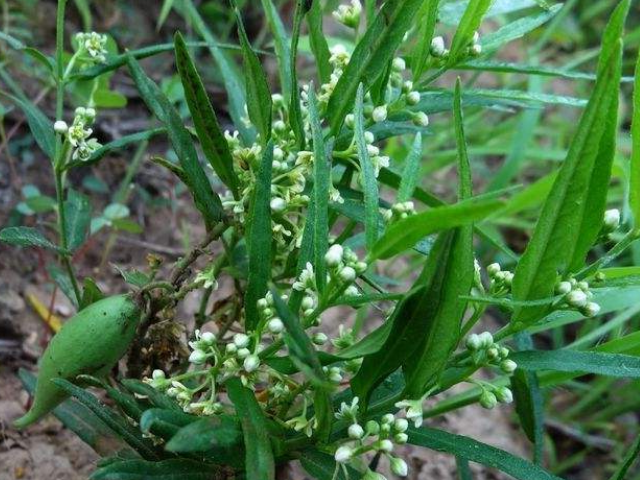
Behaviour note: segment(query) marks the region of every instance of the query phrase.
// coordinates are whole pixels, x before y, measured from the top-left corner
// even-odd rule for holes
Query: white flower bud
[[[266,298],[262,298],[257,301],[257,305],[259,309],[263,310],[267,308],[268,308],[268,302]]]
[[[494,277],[497,273],[501,271],[501,267],[499,263],[493,263],[488,266],[487,267],[487,272],[490,277]]]
[[[358,424],[352,424],[348,429],[348,436],[353,439],[359,439],[363,437],[364,435],[364,429]]]
[[[442,57],[446,50],[444,39],[442,36],[437,36],[432,39],[430,49],[431,55],[435,57]]]
[[[386,439],[379,441],[379,443],[378,450],[383,452],[388,453],[392,452],[393,448],[393,444],[390,440]]]
[[[577,308],[582,307],[586,305],[588,300],[587,296],[584,291],[578,290],[573,290],[567,294],[565,298],[568,304],[572,307]]]
[[[514,372],[517,368],[517,363],[514,361],[509,359],[505,359],[500,363],[500,367],[503,372],[507,374],[510,374]]]
[[[365,131],[364,135],[365,141],[368,144],[370,144],[374,142],[375,141],[375,137],[373,133],[369,131]]]
[[[247,357],[251,354],[250,350],[247,348],[239,348],[237,351],[237,357],[241,359],[243,359]]]
[[[235,353],[238,349],[238,347],[233,343],[228,343],[225,348],[226,352],[230,353],[231,354]]]
[[[394,437],[394,439],[395,443],[400,444],[405,444],[408,440],[408,435],[405,433],[397,433]]]
[[[372,118],[374,122],[379,123],[384,121],[387,117],[387,107],[386,105],[382,105],[374,108],[372,115]]]
[[[406,431],[408,428],[408,422],[407,420],[403,418],[399,418],[394,421],[394,428],[396,431],[401,433]]]
[[[429,124],[429,119],[426,113],[422,112],[416,112],[412,117],[412,121],[415,125],[423,127],[427,127]]]
[[[267,327],[270,332],[274,334],[276,334],[281,333],[284,329],[284,325],[281,319],[277,317],[274,317],[267,323]]]
[[[581,313],[587,317],[592,317],[597,316],[601,309],[600,305],[594,302],[588,302],[585,306],[581,308]]]
[[[497,404],[497,399],[495,395],[491,392],[484,390],[479,398],[479,402],[482,407],[486,409],[493,409]]]
[[[357,287],[353,285],[351,285],[345,290],[344,295],[347,297],[351,297],[358,296],[361,294],[360,293]]]
[[[238,333],[234,335],[233,340],[234,344],[238,347],[241,348],[245,347],[249,345],[250,339],[246,334]]]
[[[347,445],[343,445],[336,450],[334,457],[336,462],[345,464],[349,462],[353,456],[353,449]]]
[[[274,197],[270,202],[270,208],[275,212],[282,212],[286,207],[286,201],[283,199],[279,197]]]
[[[500,387],[496,389],[494,393],[497,399],[500,403],[504,403],[509,404],[513,402],[513,396],[512,392],[509,388],[505,387]]]
[[[603,221],[605,228],[611,231],[617,229],[620,223],[620,211],[617,209],[610,209],[605,211],[604,215],[604,219]]]
[[[153,380],[164,380],[166,377],[166,375],[164,371],[159,369],[155,369],[154,371],[153,369],[152,376]]]
[[[479,334],[479,338],[481,343],[481,348],[487,348],[491,346],[494,342],[494,341],[493,337],[491,333],[487,331],[486,331]]]
[[[395,418],[394,415],[389,413],[390,414],[385,414],[381,419],[382,424],[389,424],[393,423]]]
[[[311,339],[314,344],[320,346],[325,344],[328,340],[328,336],[322,332],[318,332],[313,335]]]
[[[82,117],[86,115],[86,109],[83,107],[77,107],[75,110],[75,115],[78,116],[82,116]]]
[[[355,280],[356,276],[356,272],[352,267],[346,266],[340,270],[339,275],[340,279],[345,282],[351,282]]]
[[[480,44],[474,44],[469,48],[469,52],[471,56],[477,56],[481,55],[482,51],[482,48]]]
[[[567,281],[563,281],[558,283],[555,289],[556,293],[561,295],[565,295],[571,291],[572,289],[571,283]]]
[[[380,426],[377,422],[373,420],[369,420],[365,425],[365,429],[368,435],[376,435],[378,434],[380,430]]]
[[[355,125],[355,118],[353,114],[347,114],[345,118],[345,123],[348,128],[353,129]]]
[[[482,346],[482,342],[478,334],[472,334],[467,337],[467,338],[465,343],[467,348],[474,351],[480,349]]]
[[[207,359],[207,354],[201,350],[195,350],[190,354],[189,358],[189,362],[194,364],[197,365],[201,365],[205,363]]]
[[[420,101],[421,96],[419,92],[417,91],[412,91],[407,94],[407,103],[410,105],[417,105]]]
[[[472,43],[475,44],[479,42],[479,37],[480,39],[479,32],[477,31],[475,31],[472,38]]]
[[[208,345],[213,345],[216,341],[217,339],[215,334],[211,332],[203,332],[200,337],[201,341]]]
[[[328,267],[333,267],[339,265],[342,260],[343,256],[343,248],[340,244],[335,244],[330,247],[325,255],[325,261]]]
[[[305,310],[313,309],[315,305],[315,302],[312,296],[304,296],[301,303],[301,307],[304,311]]]
[[[250,356],[246,357],[243,363],[243,366],[246,372],[250,373],[256,370],[257,370],[260,365],[260,360],[258,356],[256,355],[248,355]]]
[[[91,120],[95,118],[96,114],[96,110],[93,108],[89,107],[85,109],[85,117],[86,117]]]
[[[59,134],[66,134],[69,128],[66,122],[62,120],[59,120],[54,123],[54,131]]]
[[[406,64],[403,58],[399,57],[397,57],[393,59],[392,64],[392,69],[399,72],[405,70],[406,68]]]
[[[408,468],[407,464],[403,459],[395,457],[396,458],[391,458],[390,463],[391,471],[396,475],[403,477],[407,476],[408,472]]]

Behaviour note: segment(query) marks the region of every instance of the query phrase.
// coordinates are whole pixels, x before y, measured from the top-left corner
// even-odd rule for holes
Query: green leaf
[[[332,70],[329,60],[331,55],[324,32],[323,25],[323,14],[321,4],[321,0],[303,0],[307,5],[311,2],[311,7],[307,14],[307,20],[309,27],[309,36],[310,46],[316,61],[317,68],[319,77],[322,83],[329,83]]]
[[[418,14],[418,32],[417,30],[418,41],[413,56],[412,68],[415,83],[420,79],[423,73],[430,54],[431,43],[434,36],[435,26],[438,19],[438,9],[440,0],[429,0],[424,2]]]
[[[370,87],[383,72],[387,64],[392,58],[405,33],[411,26],[422,4],[422,0],[389,0],[383,5],[378,14],[357,45],[329,100],[327,108],[330,118],[329,123],[332,135],[337,135],[345,117],[352,109],[357,90],[361,82]]]
[[[218,415],[210,418],[202,418],[183,427],[176,433],[166,445],[166,449],[171,452],[178,453],[206,452],[206,458],[220,464],[225,464],[238,467],[242,466],[244,455],[242,444],[242,433],[238,421],[226,415]]]
[[[271,198],[271,187],[273,152],[273,142],[270,140],[265,149],[259,168],[248,214],[247,250],[248,254],[248,279],[244,302],[245,310],[245,329],[250,332],[257,327],[260,317],[257,306],[258,300],[266,295],[271,272],[272,229],[270,204]]]
[[[462,17],[452,40],[448,63],[451,64],[457,63],[460,59],[467,56],[467,49],[473,38],[474,34],[479,28],[483,18],[490,6],[493,0],[478,0],[474,1],[470,1]]]
[[[510,357],[518,364],[518,368],[528,371],[551,370],[563,372],[581,372],[614,377],[629,378],[640,378],[640,360],[637,356],[607,353],[566,350],[560,350],[546,351],[532,350],[511,353]]]
[[[49,263],[46,267],[47,272],[53,281],[75,307],[79,307],[78,299],[77,299],[73,285],[67,271],[62,269],[57,263]]]
[[[216,467],[210,464],[184,459],[170,459],[156,462],[141,460],[115,460],[100,468],[90,476],[91,480],[219,480],[221,478],[221,473],[216,471]]]
[[[145,411],[140,418],[140,430],[144,433],[151,433],[168,440],[182,428],[198,420],[198,417],[184,413],[180,411],[161,408],[152,408]]]
[[[69,189],[65,203],[65,216],[67,240],[67,246],[69,250],[73,252],[83,244],[87,237],[89,232],[89,227],[91,219],[91,205],[89,199],[84,195],[72,189]]]
[[[387,259],[412,247],[423,238],[437,232],[472,223],[481,220],[499,208],[502,204],[501,200],[473,198],[456,204],[434,208],[398,221],[389,226],[384,234],[378,241],[368,258],[369,262],[375,259]]]
[[[456,466],[459,480],[473,480],[473,475],[468,461],[460,457],[456,457]]]
[[[515,408],[522,427],[529,440],[534,444],[534,460],[536,464],[541,464],[544,438],[544,406],[542,394],[539,385],[537,374],[534,372],[529,372],[522,369],[517,369],[511,378],[511,386],[515,402]],[[515,342],[518,350],[525,350],[533,348],[531,337],[528,333],[518,333],[515,338]]]
[[[629,202],[635,228],[640,228],[640,51],[639,53],[635,69],[633,101],[633,111],[631,128],[632,148],[629,177]]]
[[[411,199],[414,193],[420,171],[420,164],[422,157],[422,133],[417,133],[415,137],[410,151],[405,160],[405,164],[397,194],[396,202],[405,202]]]
[[[271,137],[272,107],[272,100],[267,79],[258,57],[252,48],[246,33],[239,10],[235,4],[235,0],[231,0],[235,12],[238,30],[243,57],[243,62],[245,82],[245,88],[247,96],[247,109],[250,120],[256,127],[261,137],[261,141],[264,146]]]
[[[329,389],[334,387],[326,380],[321,363],[312,342],[306,333],[299,319],[294,315],[281,298],[276,291],[272,290],[275,308],[279,316],[285,325],[287,332],[285,339],[292,361],[314,385],[314,409],[317,421],[316,434],[322,441],[326,441],[330,435],[333,418],[333,411]]]
[[[354,134],[360,166],[363,177],[364,200],[365,214],[365,232],[367,252],[371,253],[378,239],[378,221],[379,213],[378,209],[379,199],[378,185],[373,166],[368,154],[367,143],[365,139],[364,118],[364,86],[360,83],[356,96],[355,110],[354,111],[355,121]]]
[[[159,31],[165,22],[169,14],[173,8],[174,0],[163,0],[163,3],[161,9],[156,25],[156,31]]]
[[[290,56],[289,41],[286,30],[275,6],[272,0],[261,0],[263,9],[265,13],[265,18],[273,36],[274,42],[274,48],[276,53],[282,94],[286,98],[290,96],[292,85],[292,66],[290,62]]]
[[[37,247],[49,249],[64,255],[65,251],[51,242],[38,230],[32,227],[17,226],[19,227],[8,227],[0,230],[0,242],[22,247]]]
[[[605,32],[601,56],[598,67],[598,78],[587,107],[582,116],[568,154],[559,171],[553,186],[546,200],[534,232],[525,252],[516,268],[513,283],[513,296],[515,300],[533,300],[552,296],[558,272],[565,274],[579,269],[601,228],[615,147],[616,124],[622,48],[620,38],[629,2],[624,0],[616,9]],[[551,307],[526,307],[516,310],[512,320],[526,325],[541,317]]]
[[[529,462],[507,452],[464,436],[452,434],[438,429],[424,427],[420,429],[410,428],[408,432],[410,444],[421,446],[440,452],[448,453],[473,462],[497,469],[519,480],[562,480],[562,479]]]
[[[114,402],[120,410],[123,413],[136,422],[139,422],[143,411],[143,409],[134,396],[122,391],[117,388],[112,386],[103,380],[89,375],[78,375],[77,379],[79,383],[86,387],[86,386],[90,386],[103,389],[106,393]]]
[[[55,134],[53,128],[53,122],[34,104],[26,98],[22,98],[1,92],[20,108],[25,115],[30,130],[37,144],[48,157],[53,160],[55,149]]]
[[[462,107],[462,94],[460,77],[458,77],[455,84],[453,109],[454,113],[454,126],[456,141],[458,160],[459,190],[458,188],[459,201],[468,200],[472,195],[472,177],[467,149],[463,120]],[[471,234],[471,229],[468,233]]]
[[[247,480],[275,480],[275,463],[264,414],[255,397],[254,392],[243,386],[239,378],[231,378],[226,383],[229,398],[236,408],[236,412],[242,423],[246,456],[245,464]]]
[[[640,453],[640,436],[638,436],[631,447],[628,450],[623,461],[614,474],[610,478],[610,480],[625,480],[627,472],[634,462]]]
[[[196,206],[201,213],[208,229],[223,218],[223,209],[220,198],[213,191],[206,175],[200,163],[189,134],[176,110],[159,88],[144,72],[138,63],[133,57],[129,57],[128,62],[130,73],[144,101],[156,117],[166,126],[169,139],[183,169],[188,181],[187,185],[194,199]]]
[[[182,2],[184,9],[184,16],[191,22],[198,33],[205,41],[211,54],[218,66],[225,88],[228,98],[229,112],[234,125],[239,131],[243,140],[248,142],[253,140],[255,135],[254,130],[250,127],[245,126],[243,120],[246,115],[245,110],[247,102],[245,87],[242,76],[238,71],[231,58],[223,51],[221,46],[203,20],[197,9],[193,4],[192,0],[185,0]]]
[[[90,277],[85,277],[83,283],[82,298],[80,302],[79,308],[80,310],[105,297],[94,280]]]
[[[535,15],[525,17],[508,23],[496,31],[489,33],[481,38],[482,49],[484,54],[496,51],[505,44],[514,40],[518,39],[547,22],[557,14],[562,7],[562,3],[551,6],[549,10],[543,11]]]
[[[235,198],[238,198],[238,179],[233,167],[233,159],[230,152],[229,147],[201,79],[191,57],[187,46],[181,34],[177,32],[175,36],[175,49],[176,63],[184,90],[186,99],[202,149],[211,166],[224,184],[228,186]]]
[[[81,388],[61,378],[55,378],[50,380],[59,387],[75,398],[122,438],[128,444],[144,457],[153,460],[157,460],[158,456],[150,441],[142,437],[139,432],[122,417],[118,415],[103,404],[95,397]]]
[[[313,197],[314,212],[313,225],[313,261],[316,271],[316,282],[320,293],[324,292],[326,281],[326,267],[324,258],[328,248],[329,226],[328,218],[330,177],[331,173],[330,159],[327,154],[324,141],[322,128],[320,121],[316,96],[313,84],[311,84],[308,91],[309,113],[309,119],[313,141],[313,151],[314,159],[313,168],[314,172]]]
[[[308,0],[296,0],[296,5],[294,17],[290,51],[289,69],[291,73],[291,85],[289,105],[289,114],[291,127],[295,135],[298,148],[302,151],[305,147],[305,140],[304,125],[300,105],[300,99],[297,75],[297,56],[301,25],[305,14],[310,6]]]
[[[81,440],[92,448],[102,456],[107,456],[117,451],[128,450],[128,446],[122,441],[118,435],[101,420],[89,409],[74,399],[68,399],[53,410],[53,415],[67,428],[75,433]],[[36,376],[24,369],[20,369],[18,374],[26,390],[32,394],[35,392],[36,382]]]
[[[308,448],[301,452],[299,460],[304,470],[316,480],[355,480],[361,478],[362,474],[347,466],[348,477],[341,468],[336,471],[336,462],[333,456],[315,449]],[[338,472],[335,477],[333,473]]]
[[[152,405],[159,408],[181,412],[183,411],[172,399],[142,381],[133,379],[122,379],[121,382],[128,390],[139,395],[147,398]]]

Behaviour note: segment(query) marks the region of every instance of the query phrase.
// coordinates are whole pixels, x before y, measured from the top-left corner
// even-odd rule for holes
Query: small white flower
[[[239,348],[247,347],[248,346],[250,342],[250,338],[245,334],[241,333],[238,333],[234,335],[233,340],[234,344]]]
[[[281,212],[285,210],[287,204],[285,200],[279,197],[274,197],[270,202],[270,207],[272,211],[277,212]]]
[[[353,297],[358,296],[360,295],[360,291],[358,289],[355,285],[351,285],[345,290],[344,295],[347,297]]]
[[[386,105],[382,105],[374,108],[372,115],[372,118],[374,122],[379,123],[384,121],[387,117],[387,107]]]
[[[570,282],[566,281],[561,281],[563,282],[559,282],[555,289],[556,293],[561,295],[565,295],[572,291],[572,286]]]
[[[605,211],[604,216],[604,225],[608,230],[612,231],[618,228],[620,224],[620,220],[621,218],[619,209],[610,209]]]
[[[335,244],[330,247],[325,255],[325,261],[328,267],[333,267],[338,266],[342,262],[343,254],[343,248],[340,244]]]
[[[475,334],[470,334],[467,338],[465,343],[467,348],[474,351],[480,349],[482,345],[481,339],[480,339],[479,335]]]
[[[200,350],[195,350],[190,354],[189,358],[189,362],[194,364],[197,365],[201,365],[205,363],[207,359],[207,355],[204,351]]]
[[[573,290],[567,294],[565,298],[568,304],[572,307],[578,308],[586,305],[588,301],[588,297],[587,297],[586,293],[581,290]]]
[[[471,46],[469,50],[470,55],[475,56],[479,56],[482,52],[482,48],[480,44],[475,44]]]
[[[67,123],[63,120],[59,120],[54,123],[54,131],[59,134],[63,134],[63,135],[67,133],[69,128]]]
[[[284,325],[281,319],[277,317],[274,317],[267,323],[267,327],[270,332],[274,334],[278,334],[284,331]]]
[[[336,450],[334,457],[337,463],[348,463],[352,459],[354,452],[351,447],[347,445],[343,445]]]
[[[407,420],[414,422],[414,426],[418,428],[422,425],[423,419],[422,400],[421,399],[417,400],[404,400],[396,403],[395,406],[400,409],[406,409],[406,416]]]
[[[200,337],[201,341],[208,345],[213,345],[216,341],[217,339],[215,334],[211,332],[203,332]]]
[[[412,106],[417,105],[420,101],[421,96],[419,92],[417,91],[412,91],[408,93],[407,98],[407,103]]]
[[[373,133],[369,131],[365,131],[364,135],[365,141],[367,144],[371,144],[375,141],[375,137]]]
[[[152,373],[152,376],[153,380],[162,380],[166,379],[166,375],[164,371],[159,369],[155,369]]]
[[[596,316],[600,312],[601,308],[599,304],[594,302],[588,302],[583,308],[582,306],[581,312],[587,317],[592,317]]]
[[[501,271],[501,267],[499,263],[493,263],[488,266],[487,267],[487,272],[490,277],[494,277],[497,273]]]
[[[491,346],[494,342],[494,341],[493,337],[491,333],[487,331],[486,331],[479,334],[479,338],[481,343],[481,348],[487,348]]]
[[[399,418],[394,421],[394,425],[393,426],[396,431],[401,433],[405,432],[408,428],[408,422],[407,420],[403,418]]]
[[[406,64],[403,58],[399,57],[395,57],[392,62],[392,66],[393,70],[400,72],[406,69]]]
[[[390,463],[391,471],[396,475],[403,477],[407,476],[408,472],[408,468],[407,464],[403,459],[395,457],[396,458],[391,458]]]
[[[340,270],[339,275],[340,279],[345,282],[351,282],[355,280],[356,276],[357,275],[355,270],[352,267],[346,266]]]
[[[393,444],[390,440],[386,439],[384,439],[379,442],[378,450],[382,452],[388,453],[392,452],[393,448]]]
[[[247,348],[239,348],[236,353],[238,358],[243,359],[247,358],[251,353],[249,349]]]
[[[347,114],[345,118],[345,124],[348,128],[353,129],[355,125],[355,116],[352,114]]]
[[[507,360],[504,360],[500,363],[500,367],[503,372],[507,374],[510,374],[514,372],[517,368],[517,363],[514,361],[509,359],[505,359]]]

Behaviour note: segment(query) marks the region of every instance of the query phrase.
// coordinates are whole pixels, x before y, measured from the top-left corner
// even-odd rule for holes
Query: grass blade
[[[311,49],[315,58],[319,77],[322,83],[329,83],[332,70],[329,60],[331,56],[326,38],[323,29],[323,16],[321,0],[302,0],[308,5],[312,3],[307,15],[307,20],[309,27],[309,37]]]
[[[564,372],[582,372],[614,377],[629,378],[640,378],[640,359],[636,356],[620,354],[567,350],[546,351],[530,350],[513,353],[513,360],[518,364],[518,368],[529,371],[550,370]]]
[[[297,65],[297,58],[298,46],[302,21],[310,6],[306,0],[297,0],[294,16],[290,53],[290,64],[289,69],[291,73],[291,86],[289,106],[289,112],[291,127],[295,135],[297,144],[300,150],[304,150],[305,146],[305,140],[304,125],[301,112],[299,88],[296,69]]]
[[[630,177],[629,190],[629,199],[630,207],[636,229],[640,228],[640,54],[639,52],[635,70],[633,101],[633,111],[631,128],[632,144],[632,150],[629,177]]]
[[[577,133],[572,142],[570,149],[544,205],[533,235],[516,269],[513,284],[513,296],[515,300],[534,300],[552,296],[558,271],[565,273],[575,270],[581,266],[588,251],[599,232],[602,221],[614,153],[615,126],[621,65],[621,44],[620,37],[629,2],[625,0],[616,8],[605,34],[602,53],[598,69],[598,79],[587,107],[581,118]],[[512,321],[528,324],[545,314],[549,307],[527,307],[516,310]]]
[[[424,2],[418,15],[419,16],[418,41],[414,51],[414,61],[412,67],[414,82],[418,81],[424,72],[427,60],[430,54],[431,43],[433,38],[438,14],[438,8],[440,0],[429,0]]]
[[[640,453],[640,436],[638,436],[631,447],[629,449],[622,463],[618,468],[614,474],[610,478],[610,480],[625,480],[627,472],[634,462]]]
[[[233,167],[233,160],[227,143],[201,79],[191,57],[187,46],[181,34],[177,32],[175,36],[175,49],[176,63],[180,78],[185,91],[185,96],[202,149],[211,166],[219,177],[231,191],[236,199],[238,195],[238,179]]]
[[[290,48],[288,36],[281,18],[272,0],[261,0],[263,9],[265,13],[265,18],[274,38],[274,47],[276,55],[282,93],[285,98],[290,96],[292,85],[292,72],[290,60]]]
[[[223,216],[223,209],[220,198],[213,191],[206,175],[200,163],[189,133],[184,126],[178,113],[156,84],[146,75],[136,60],[130,57],[128,63],[131,75],[145,103],[155,116],[166,126],[169,139],[187,179],[187,185],[194,199],[196,206],[201,213],[208,229],[221,220]]]
[[[371,253],[378,238],[378,221],[379,213],[378,209],[379,199],[378,185],[374,170],[368,152],[365,138],[363,105],[364,99],[364,88],[362,83],[357,90],[355,109],[354,113],[355,119],[355,138],[363,182],[365,215],[365,227],[366,247],[368,252]]]
[[[257,180],[250,204],[249,221],[247,236],[248,262],[248,279],[244,302],[245,310],[245,331],[252,331],[258,325],[260,318],[256,302],[267,293],[271,270],[272,231],[270,202],[271,198],[271,187],[273,152],[273,142],[269,141],[264,152],[257,175]]]
[[[253,51],[245,30],[239,10],[234,0],[232,1],[237,23],[238,33],[242,50],[243,60],[243,65],[245,72],[245,88],[247,96],[247,110],[251,121],[256,127],[261,137],[261,142],[264,146],[269,141],[271,134],[272,110],[272,100],[267,79],[257,54]]]
[[[247,480],[275,480],[275,462],[264,415],[252,391],[243,386],[239,378],[231,378],[226,383],[228,394],[230,399],[236,408],[236,412],[241,421],[244,438],[246,455],[245,467]]]
[[[316,280],[319,292],[323,292],[326,284],[326,269],[324,257],[328,248],[329,224],[328,215],[330,176],[330,161],[326,152],[321,124],[319,117],[316,96],[313,84],[311,84],[308,91],[309,105],[309,113],[313,143],[314,165],[313,163],[314,174],[313,197],[314,212],[313,225],[313,255],[316,272]]]
[[[382,73],[393,56],[404,35],[411,25],[418,11],[422,4],[422,0],[389,0],[384,5],[357,45],[329,100],[328,109],[330,120],[331,135],[337,135],[346,115],[352,109],[353,101],[360,83],[363,82],[370,87]]]

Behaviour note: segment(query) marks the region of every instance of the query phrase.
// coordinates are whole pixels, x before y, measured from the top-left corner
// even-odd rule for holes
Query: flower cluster
[[[492,263],[487,268],[487,273],[490,279],[490,294],[497,296],[502,295],[510,292],[514,274],[507,270],[502,270],[500,264],[496,263]]]
[[[399,476],[406,476],[409,470],[405,461],[392,455],[394,444],[401,445],[406,443],[408,439],[406,432],[408,428],[408,421],[403,418],[395,418],[393,414],[386,414],[379,421],[369,420],[363,427],[358,421],[358,397],[354,397],[351,404],[342,403],[340,409],[335,415],[338,420],[343,420],[348,424],[347,433],[348,437],[335,451],[334,458],[338,464],[345,465],[363,455],[373,452],[388,458],[392,473]],[[369,470],[364,478],[375,478],[384,479],[384,477]]]
[[[80,54],[87,53],[88,55],[88,60],[97,63],[104,63],[106,60],[107,49],[106,51],[107,36],[103,34],[99,34],[95,32],[90,32],[82,33],[84,32],[75,34],[75,38],[77,45],[77,50]]]
[[[595,316],[599,313],[601,308],[598,303],[591,301],[593,294],[590,290],[588,282],[584,281],[578,281],[572,277],[568,279],[558,282],[555,288],[556,294],[561,295],[563,302],[567,307],[578,311],[587,317],[591,317]]]
[[[333,11],[332,14],[333,18],[340,23],[352,29],[357,29],[359,25],[362,8],[361,2],[358,0],[351,0],[350,5],[339,5],[337,10]]]
[[[75,116],[72,125],[68,126],[66,122],[62,120],[54,122],[54,131],[61,135],[65,135],[68,142],[73,149],[72,159],[77,160],[84,161],[88,160],[91,156],[101,145],[95,138],[91,138],[94,129],[90,128],[94,121],[96,116],[96,110],[91,107],[78,107],[75,111]]]
[[[414,203],[411,201],[402,202],[393,204],[390,209],[386,210],[383,214],[384,218],[387,223],[392,223],[398,220],[406,218],[411,215],[413,215],[416,213]]]
[[[517,367],[517,363],[508,358],[509,354],[509,349],[494,342],[494,338],[490,332],[486,331],[479,334],[471,334],[467,337],[465,345],[471,356],[472,361],[476,365],[491,365],[499,367],[502,372],[509,375],[513,373]]]
[[[433,57],[437,59],[447,59],[451,52],[446,48],[445,39],[441,36],[437,36],[432,39],[430,47],[430,52]],[[476,31],[473,35],[471,41],[467,47],[466,54],[471,57],[476,57],[482,54],[482,46],[481,46],[479,33]]]

